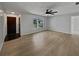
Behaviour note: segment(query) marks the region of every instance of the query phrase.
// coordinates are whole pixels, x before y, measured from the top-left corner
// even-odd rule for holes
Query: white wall
[[[48,19],[49,21],[49,30],[61,32],[66,33],[70,33],[71,27],[71,20],[69,19],[71,19],[70,15],[60,15],[58,16],[53,16]]]
[[[53,16],[48,18],[49,21],[48,26],[49,27],[49,30],[52,30],[52,31],[58,31],[58,32],[69,33],[69,34],[79,34],[79,27],[78,26],[79,25],[79,20],[78,19],[79,19],[79,13],[78,12],[77,13],[71,13],[71,14],[56,15],[56,16]],[[72,26],[74,26],[72,27]],[[73,28],[73,27],[75,27]],[[75,19],[75,20],[74,20]]]
[[[0,50],[1,50],[4,40],[5,37],[4,32],[4,17],[3,13],[0,13]],[[0,10],[3,10],[2,6],[0,4]]]
[[[1,50],[3,43],[4,39],[3,32],[3,20],[4,20],[3,16],[0,16],[0,50]]]
[[[26,15],[22,15],[21,18],[20,22],[21,20],[21,35],[24,35],[32,33],[37,32],[44,30],[46,30],[46,22],[47,18],[45,17],[35,15],[27,14]],[[36,18],[41,18],[39,19],[44,20],[44,27],[42,28],[35,29],[33,23],[33,19]]]

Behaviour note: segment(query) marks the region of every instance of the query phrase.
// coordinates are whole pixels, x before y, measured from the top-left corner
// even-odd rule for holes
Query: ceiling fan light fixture
[[[45,16],[53,16],[55,15],[49,14],[45,14]]]
[[[11,12],[11,14],[15,14],[15,12]]]

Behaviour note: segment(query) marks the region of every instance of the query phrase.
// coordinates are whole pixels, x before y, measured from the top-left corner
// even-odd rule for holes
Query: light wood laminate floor
[[[0,54],[6,56],[70,56],[74,55],[75,56],[79,56],[79,36],[71,35],[58,32],[46,31],[38,33],[37,33],[24,36],[21,37],[17,39],[5,42],[2,49]]]

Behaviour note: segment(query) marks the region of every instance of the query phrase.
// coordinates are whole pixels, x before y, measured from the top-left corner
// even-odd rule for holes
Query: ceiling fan
[[[55,11],[52,11],[54,10],[47,9],[45,13],[46,14],[54,15],[54,14],[59,12]]]
[[[77,5],[79,5],[79,2],[74,3]]]

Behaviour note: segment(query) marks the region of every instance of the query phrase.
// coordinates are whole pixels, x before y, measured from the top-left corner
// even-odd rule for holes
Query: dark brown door
[[[20,37],[20,17],[19,19],[19,23],[18,21],[19,25],[18,24],[19,28],[18,31],[19,29],[19,33],[16,32],[16,17],[7,17],[7,35],[5,39],[5,41],[13,40],[14,39]]]
[[[7,35],[11,35],[16,34],[16,17],[7,17]]]

